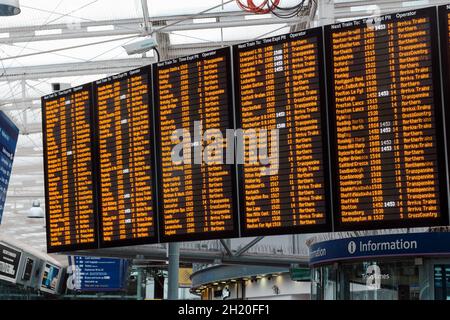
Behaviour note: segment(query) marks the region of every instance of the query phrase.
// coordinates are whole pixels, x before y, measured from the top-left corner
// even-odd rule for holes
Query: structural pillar
[[[319,5],[318,9],[319,19],[317,27],[318,26],[322,26],[335,23],[334,12],[334,0],[319,0]]]
[[[168,262],[169,260],[168,269],[168,300],[178,300],[179,280],[179,256],[180,254],[179,243],[168,243]]]
[[[137,300],[141,300],[143,299],[142,288],[143,281],[141,280],[143,279],[142,274],[143,273],[141,268],[138,268],[137,271]]]

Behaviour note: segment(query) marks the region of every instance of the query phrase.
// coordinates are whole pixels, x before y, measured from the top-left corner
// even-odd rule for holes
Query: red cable
[[[259,6],[256,6],[253,1],[254,0],[247,0],[247,2],[248,6],[252,9],[251,11],[258,14],[259,13],[265,12],[268,9],[264,9],[264,6],[267,4],[268,0],[264,0]]]
[[[238,5],[241,9],[245,11],[250,12],[257,14],[266,14],[272,12],[280,2],[280,0],[273,0],[273,1],[270,6],[268,6],[269,0],[264,0],[261,4],[257,5],[254,4],[253,0],[247,0],[247,5],[242,2],[244,0],[236,0]],[[263,8],[266,7],[267,5],[267,8]]]
[[[251,10],[251,8],[247,5],[243,4],[241,0],[236,0],[236,1],[240,8],[244,11],[250,12]]]
[[[274,10],[280,1],[281,0],[274,0],[271,6],[270,7],[267,5],[269,2],[269,0],[264,1],[260,6],[255,6],[255,3],[254,5],[253,0],[247,0],[247,2],[249,5],[249,6],[253,7],[253,12],[257,14],[265,14],[269,13],[273,10]],[[267,7],[265,10],[264,7],[267,6]]]

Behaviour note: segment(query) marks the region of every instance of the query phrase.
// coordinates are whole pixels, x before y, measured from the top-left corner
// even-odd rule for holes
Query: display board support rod
[[[264,236],[260,236],[258,237],[257,237],[251,241],[246,245],[239,250],[235,255],[237,257],[248,251],[251,248],[264,238]]]
[[[139,266],[139,268],[137,268],[137,300],[141,300],[143,299],[142,290],[142,270]]]
[[[137,300],[143,300],[143,282],[145,282],[146,284],[146,276],[144,276],[144,269],[141,267],[137,267]],[[144,259],[144,256],[140,254],[138,255],[136,255],[136,259]],[[145,281],[142,280],[144,280],[145,278]]]
[[[152,26],[150,24],[149,13],[148,9],[147,0],[141,0],[143,15],[144,22],[143,27],[144,25],[144,33],[146,36],[149,35]]]
[[[233,256],[233,254],[230,247],[227,242],[223,239],[220,239],[220,242],[221,244],[225,250],[227,254],[227,255],[232,256]]]
[[[292,240],[293,254],[298,254],[299,252],[299,245],[298,236],[296,234],[292,234]]]
[[[178,300],[179,276],[179,268],[180,248],[179,243],[169,243],[168,246],[168,300]]]
[[[324,1],[319,1],[319,11],[318,9],[319,17],[319,25],[317,26],[323,26],[328,24],[332,24],[335,22],[334,13],[334,1],[332,0],[322,0]]]

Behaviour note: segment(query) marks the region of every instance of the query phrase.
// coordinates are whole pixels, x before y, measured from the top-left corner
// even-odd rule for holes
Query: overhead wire
[[[133,38],[112,48],[110,48],[88,59],[84,59],[83,63],[84,62],[89,62],[117,48],[122,46],[123,45],[128,43],[138,37],[136,35],[135,38]],[[53,78],[54,77],[49,77],[51,78],[40,79],[33,87],[38,90],[42,92],[40,89],[37,89],[37,86],[43,83],[48,83],[49,80]],[[71,71],[77,69],[74,67],[70,68],[69,68],[65,71]],[[115,59],[119,54],[117,54],[109,59],[108,61],[111,60]],[[77,79],[81,78],[83,76],[78,76],[73,79],[74,82]],[[29,108],[22,110],[21,109],[21,113],[25,112]],[[103,64],[99,63],[100,67]],[[9,97],[5,98],[9,100]]]
[[[60,48],[32,53],[22,55],[18,55],[13,57],[8,57],[1,60],[8,60],[15,59],[32,56],[40,54],[51,53],[72,49],[93,45],[122,40],[138,37],[135,35],[131,35],[133,36],[128,36],[120,38],[101,41],[84,44]],[[183,19],[181,19],[157,29],[153,30],[151,34],[156,33],[154,32],[159,32],[171,26],[175,25],[184,21],[189,20],[210,11],[218,8],[222,6],[231,3],[237,0],[229,0],[221,4],[211,7],[200,12],[189,16]]]
[[[59,20],[64,17],[68,16],[73,13],[81,10],[86,8],[86,7],[90,6],[95,3],[99,1],[100,0],[94,0],[77,8],[73,10],[68,12],[69,13],[64,13],[57,17],[52,20],[48,21],[45,25],[47,25]],[[53,14],[59,14],[54,11],[53,10]],[[65,0],[60,0],[63,1]]]
[[[91,19],[74,15],[68,13],[66,14],[54,11],[53,14],[59,15],[61,19],[63,16],[72,18],[88,22],[98,22],[98,20]],[[130,31],[134,31],[139,34],[142,30],[138,28],[134,28],[122,25],[115,25],[115,29],[120,29]],[[21,6],[23,7],[31,9],[38,11],[49,13],[53,12],[52,11],[40,8],[29,6]]]
[[[192,15],[190,15],[183,19],[178,20],[161,27],[161,28],[154,29],[150,34],[151,35],[156,32],[160,32],[165,29],[169,27],[173,26],[182,22],[185,21],[189,20],[208,12],[233,2],[238,0],[228,0],[218,5],[211,7],[200,12]]]
[[[236,0],[237,3],[239,7],[245,11],[251,12],[257,14],[266,14],[272,12],[274,8],[274,4],[278,4],[281,0],[274,0],[274,3],[270,3],[270,1],[268,0],[263,0],[259,5],[255,5],[255,3],[251,0],[246,0],[248,4],[244,4],[242,0]]]
[[[5,45],[17,47],[21,49],[18,55],[19,55],[26,49],[33,51],[41,51],[36,49],[30,48],[28,46],[30,42],[36,35],[35,33],[31,38],[30,37],[24,46],[20,46],[15,44],[5,44]],[[53,21],[49,21],[52,15],[53,15],[64,0],[60,0],[53,10],[48,12],[49,14],[42,25],[37,29],[40,30],[45,26],[48,25],[48,24]],[[62,56],[68,58],[74,58],[68,56],[56,53],[55,54],[55,55]],[[2,48],[2,52],[7,56],[11,56],[7,53],[6,53]],[[8,65],[7,69],[8,68],[12,66],[11,65],[15,59]],[[17,61],[19,64],[23,66],[23,65],[24,64],[19,61]]]
[[[96,42],[80,45],[61,48],[53,49],[54,50],[41,51],[33,53],[27,54],[21,56],[9,57],[2,60],[7,60],[14,59],[42,54],[48,53],[52,53],[60,51],[88,46],[93,45],[110,42],[121,40],[132,39],[126,42],[127,43],[136,38],[137,38],[137,34],[132,36],[130,36],[119,38]],[[157,30],[158,32],[168,27],[172,26],[181,22],[187,20],[194,18],[197,16],[215,9],[223,5],[225,5],[235,1],[236,0],[228,0],[222,4],[214,6],[195,14],[191,15],[187,18],[178,20],[173,23],[167,25],[162,27]],[[87,60],[90,61],[108,52],[108,51]],[[47,81],[44,80],[37,84],[39,84]]]
[[[49,13],[49,14],[42,25],[39,26],[37,30],[40,30],[50,23],[49,20],[64,0],[60,0],[53,10],[53,11]],[[27,49],[28,46],[31,40],[32,41],[36,36],[36,31],[31,37],[27,39],[27,41],[20,51],[17,55],[21,55],[25,49]],[[12,62],[7,66],[10,67],[13,62]]]
[[[120,38],[110,39],[94,42],[83,44],[76,45],[65,47],[48,50],[37,52],[25,54],[18,56],[3,58],[0,60],[8,60],[15,59],[32,56],[49,53],[52,53],[66,50],[79,48],[89,46],[100,44],[117,41],[129,39],[138,37],[136,35],[132,35],[130,36],[122,37]]]
[[[55,52],[70,49],[77,48],[85,46],[98,44],[98,42],[77,46],[64,48],[60,49],[62,50],[46,51],[40,50],[33,48],[28,47],[29,42],[33,40],[36,35],[32,35],[34,36],[29,37],[25,46],[20,46],[16,44],[11,44],[5,43],[5,45],[17,47],[22,49],[19,54],[4,60],[16,59],[33,55],[51,53],[60,56],[82,61],[90,61],[88,60],[79,58],[67,55],[55,53]],[[43,12],[50,13],[43,25],[39,26],[38,30],[41,30],[43,27],[64,17],[70,17],[90,22],[96,22],[96,20],[80,17],[71,14],[75,12],[85,8],[89,6],[100,0],[94,0],[82,6],[67,13],[56,12],[57,5],[54,10],[48,10],[29,6],[23,5],[23,7]],[[129,38],[135,37],[139,34],[141,30],[123,26],[119,25],[118,24],[117,29],[122,29],[130,31],[136,32],[136,35],[130,36]],[[21,55],[24,49],[26,49],[37,52],[35,54]],[[117,40],[125,39],[127,38],[119,38],[117,39],[111,39],[104,42],[113,42]],[[47,20],[54,14],[59,16],[49,21]]]
[[[274,6],[274,10],[272,12],[275,16],[279,18],[286,19],[292,18],[299,15],[303,10],[305,7],[306,0],[300,0],[300,2],[294,6],[286,7],[281,6],[274,3],[274,0],[269,0],[273,5]]]
[[[8,60],[15,60],[20,57],[23,51],[28,48],[29,43],[33,40],[36,35],[36,33],[31,36],[27,41],[24,46],[18,46],[13,44],[13,45],[21,48],[19,54],[15,56],[11,56],[3,50],[2,51],[8,58],[1,58],[1,62],[3,73],[1,76],[5,76],[10,90],[10,95],[12,96],[13,104],[17,104],[16,101],[15,94],[11,86],[11,82],[8,78],[6,70],[7,68],[3,62],[3,61]],[[49,12],[49,14],[42,25],[39,26],[37,30],[41,30],[46,26],[58,20],[67,15],[75,12],[87,7],[92,4],[100,0],[95,0],[88,3],[71,11],[66,14],[63,14],[58,17],[54,19],[50,20],[51,16],[55,14],[56,11],[61,4],[65,0],[60,0],[53,10]],[[35,112],[30,108],[26,108],[18,113],[14,118],[18,121],[25,127],[24,119],[22,119],[22,115],[29,110],[32,112],[33,116],[36,116]],[[34,48],[30,50],[36,51]],[[47,82],[45,79],[43,82]],[[8,67],[12,66],[10,64]]]
[[[250,9],[258,12],[262,12],[264,6],[269,6],[269,8],[276,8],[280,10],[288,10],[294,8],[297,10],[302,7],[305,0],[302,0],[298,5],[290,7],[284,7],[280,6],[280,0],[264,0],[261,4],[257,5],[254,4],[253,0],[248,0],[247,3],[249,5],[244,5],[241,0],[229,0],[219,5],[211,7],[196,14],[190,16],[184,19],[177,20],[173,23],[164,26],[152,32],[160,31],[164,29],[179,23],[185,20],[191,19],[202,14],[215,9],[219,7],[230,3],[236,1],[243,5],[244,8],[250,8]],[[1,60],[7,60],[16,59],[26,57],[42,54],[49,53],[53,53],[66,50],[89,46],[93,45],[106,43],[115,41],[132,39],[136,38],[136,35],[125,37],[100,41],[72,46],[43,51],[14,56],[9,56]],[[77,9],[65,14],[54,12],[50,12],[55,14],[62,15],[56,19],[50,20],[53,22],[65,16],[71,16],[71,13],[81,9],[79,8]],[[97,1],[97,0],[89,3],[83,6],[83,8]],[[34,9],[43,11],[47,11],[47,10],[30,7]],[[88,61],[97,58],[96,57],[86,60]],[[275,30],[270,32],[271,33],[277,30]],[[83,20],[89,20],[88,18]]]
[[[297,4],[289,6],[281,6],[281,0],[263,0],[260,4],[256,5],[253,0],[236,0],[237,5],[244,11],[256,14],[272,14],[277,17],[283,19],[289,19],[298,16],[303,10],[307,8],[307,0],[300,0]]]

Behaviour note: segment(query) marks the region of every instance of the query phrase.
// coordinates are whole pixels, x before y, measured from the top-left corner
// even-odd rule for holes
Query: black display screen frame
[[[95,108],[93,113],[94,117],[95,146],[94,152],[97,165],[97,169],[98,177],[97,182],[98,196],[97,200],[98,206],[98,211],[99,248],[107,248],[146,244],[154,244],[159,242],[158,231],[158,216],[156,184],[156,174],[154,150],[154,115],[153,111],[154,107],[153,100],[153,85],[151,76],[152,72],[152,65],[147,65],[142,67],[121,73],[105,78],[97,80],[92,83],[93,104]],[[152,204],[153,210],[152,214],[154,235],[149,237],[144,237],[132,239],[126,239],[103,242],[103,233],[102,211],[101,182],[99,139],[99,117],[97,108],[98,104],[98,97],[97,93],[98,87],[128,78],[137,74],[144,75],[148,82],[148,102],[149,120],[150,148],[151,152],[150,159],[151,170]]]
[[[246,47],[252,49],[275,45],[306,38],[317,37],[317,45],[319,78],[321,126],[322,146],[323,146],[322,159],[322,164],[324,172],[325,217],[326,222],[322,224],[314,225],[274,227],[275,228],[265,228],[247,229],[246,227],[244,182],[244,169],[242,164],[237,164],[238,170],[240,215],[241,233],[242,237],[273,235],[300,234],[311,233],[332,232],[332,219],[331,210],[332,206],[330,176],[328,142],[327,101],[324,64],[323,30],[322,26],[293,33],[286,34],[281,36],[286,36],[286,40],[276,40],[279,36],[259,40],[261,44],[254,43],[254,41],[246,43]],[[236,125],[238,129],[242,127],[242,114],[240,106],[240,85],[239,76],[240,72],[239,63],[239,52],[245,51],[245,48],[239,49],[242,44],[233,45],[234,92],[235,92]],[[268,39],[271,43],[263,43]]]
[[[224,56],[228,69],[226,73],[228,90],[227,94],[228,104],[228,129],[235,129],[234,122],[234,113],[231,61],[231,47],[227,47],[219,49],[205,52],[197,54],[165,61],[153,64],[153,68],[155,117],[155,122],[156,154],[158,165],[158,180],[163,178],[162,170],[161,131],[160,118],[161,120],[159,105],[159,87],[157,77],[159,68],[178,66],[187,62],[191,63],[220,56]],[[227,164],[230,166],[232,186],[231,193],[232,191],[232,220],[233,230],[206,232],[201,232],[186,234],[181,234],[169,236],[164,236],[164,210],[162,186],[162,181],[158,181],[159,227],[159,234],[161,243],[197,241],[204,240],[213,240],[239,237],[239,217],[237,199],[238,198],[236,176],[236,171],[235,164]],[[203,59],[202,55],[206,55]]]
[[[35,260],[29,257],[26,257],[23,271],[22,275],[21,280],[26,281],[32,280],[31,279],[32,275],[33,275],[32,271],[33,271]]]
[[[348,231],[405,228],[436,226],[444,226],[449,224],[446,172],[447,172],[445,165],[445,153],[443,119],[442,108],[440,72],[439,65],[440,61],[439,56],[437,13],[436,7],[428,7],[426,8],[394,13],[380,17],[393,16],[389,21],[400,21],[403,19],[396,16],[399,14],[406,14],[411,12],[415,12],[414,17],[428,17],[430,22],[431,51],[433,82],[433,95],[435,123],[437,162],[439,192],[440,214],[440,218],[424,218],[399,220],[346,223],[340,223],[340,203],[339,198],[340,190],[338,182],[338,163],[336,126],[335,124],[336,114],[334,102],[334,96],[332,66],[333,61],[332,56],[331,44],[332,28],[340,23],[324,26],[324,39],[326,51],[326,55],[325,60],[326,64],[328,89],[328,103],[330,131],[330,142],[333,189],[333,209],[334,231]],[[365,25],[363,18],[358,20],[350,21],[350,23],[359,22],[362,29]],[[346,26],[338,30],[354,28]]]
[[[3,242],[0,242],[0,262],[4,263],[8,263],[9,265],[13,267],[14,274],[12,275],[8,273],[3,270],[0,271],[0,280],[16,283],[19,277],[19,271],[20,265],[23,255],[22,251]],[[11,255],[14,254],[14,256]]]
[[[46,214],[45,213],[46,226],[47,253],[66,252],[80,250],[97,249],[99,245],[99,241],[98,230],[99,230],[97,201],[98,197],[97,188],[97,175],[95,174],[97,171],[95,136],[95,130],[93,125],[94,121],[94,103],[92,94],[93,90],[91,83],[88,83],[83,85],[65,90],[60,91],[41,97],[41,104],[42,124],[44,163],[44,174]],[[45,101],[53,100],[68,96],[77,91],[83,91],[88,89],[89,95],[90,129],[90,137],[91,141],[90,146],[91,153],[92,189],[93,197],[92,201],[93,207],[94,237],[94,241],[90,243],[55,246],[50,246],[50,221],[49,202],[50,202],[48,186],[49,185],[48,172],[47,146],[46,123]]]
[[[446,150],[445,155],[446,157],[447,169],[450,168],[450,156],[449,152],[450,134],[450,33],[450,26],[448,22],[448,14],[450,14],[450,4],[437,7],[438,11],[439,29],[440,42],[441,66],[442,85],[443,101],[443,125],[446,135]],[[448,183],[450,183],[449,179],[450,172],[446,169],[446,179]],[[450,224],[449,220],[447,224]]]

